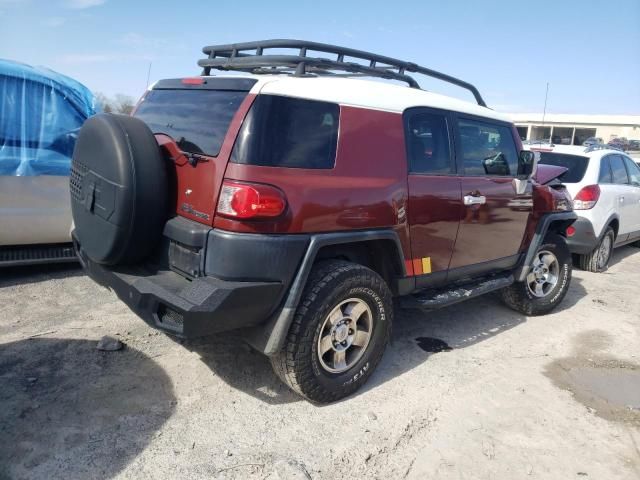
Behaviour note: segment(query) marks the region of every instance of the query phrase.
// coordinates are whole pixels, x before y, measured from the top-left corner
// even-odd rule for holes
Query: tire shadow
[[[427,353],[418,346],[418,339],[425,337],[445,342],[452,349],[464,348],[494,337],[526,321],[527,317],[504,306],[496,294],[491,294],[427,313],[421,311],[396,309],[391,343],[376,371],[366,385],[347,400],[378,386],[412,369],[428,360],[433,353]],[[291,403],[305,400],[285,386],[273,371],[269,359],[248,346],[238,334],[227,333],[191,341],[176,340],[185,348],[198,354],[211,371],[228,385],[271,405]],[[580,279],[574,277],[568,292],[556,312],[570,308],[586,294]]]
[[[0,345],[0,478],[110,478],[115,476],[149,444],[154,435],[173,413],[176,404],[171,381],[162,368],[139,351],[126,347],[122,351],[104,352],[96,350],[96,341],[68,339],[34,338]]]
[[[213,373],[231,387],[248,394],[268,404],[275,405],[303,401],[304,399],[289,389],[275,374],[267,357],[251,348],[239,335],[230,332],[188,341],[175,340],[180,342],[182,346],[199,355],[201,359]]]

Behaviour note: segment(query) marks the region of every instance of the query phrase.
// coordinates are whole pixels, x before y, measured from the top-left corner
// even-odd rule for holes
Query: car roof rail
[[[596,144],[589,145],[585,150],[585,153],[589,153],[596,150],[613,150],[622,151],[624,150],[620,148],[612,145],[600,143]]]
[[[198,65],[203,68],[203,75],[211,75],[211,69],[248,72],[254,74],[268,74],[287,73],[296,76],[304,76],[312,74],[332,74],[337,71],[353,75],[376,77],[406,82],[411,87],[420,89],[419,83],[408,73],[419,73],[458,86],[471,92],[479,106],[487,107],[486,103],[475,86],[467,82],[434,70],[412,63],[385,56],[354,49],[334,45],[301,40],[275,39],[223,45],[204,46],[203,51],[208,57],[198,61]],[[287,49],[298,50],[298,52],[289,54],[276,53],[270,54],[265,52],[270,49]],[[334,59],[316,56],[318,54],[329,54],[336,55]],[[350,59],[363,61],[366,63],[356,63]]]

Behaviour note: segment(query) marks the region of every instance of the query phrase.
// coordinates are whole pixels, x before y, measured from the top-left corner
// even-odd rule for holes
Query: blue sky
[[[94,90],[111,95],[121,92],[138,98],[145,88],[148,65],[152,63],[151,80],[199,74],[197,63],[203,45],[272,38],[299,38],[348,46],[413,61],[475,83],[492,109],[510,112],[542,111],[546,82],[550,83],[548,111],[558,113],[640,114],[640,0],[610,0],[606,2],[589,0],[477,1],[468,0],[340,1],[262,1],[62,0],[0,0],[0,57],[48,67],[75,78]],[[469,99],[465,93],[429,80],[420,82],[424,88]]]

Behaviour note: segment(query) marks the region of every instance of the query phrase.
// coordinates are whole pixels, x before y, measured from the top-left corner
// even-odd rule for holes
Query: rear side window
[[[217,156],[219,152],[232,119],[247,94],[246,91],[188,89],[163,89],[149,91],[135,112],[135,117],[139,118],[145,122],[154,133],[162,133],[172,137],[182,151]]]
[[[516,176],[518,169],[518,156],[511,128],[506,126],[483,122],[463,119],[458,122],[461,150],[462,162],[465,175],[476,176]]]
[[[613,183],[611,168],[610,164],[609,157],[605,157],[601,159],[599,177],[598,183],[603,184],[609,184]]]
[[[452,172],[449,139],[446,119],[444,115],[428,113],[414,113],[408,118],[406,137],[409,160],[409,169],[412,173],[435,174],[448,174]]]
[[[624,162],[622,157],[618,155],[611,155],[608,157],[610,161],[613,179],[613,183],[618,184],[628,184],[629,180],[626,169],[624,165]]]
[[[568,169],[565,173],[558,177],[561,182],[568,183],[577,183],[582,181],[588,166],[589,158],[584,156],[577,155],[573,155],[551,152],[540,152],[540,162],[538,163],[563,167]]]
[[[332,103],[269,95],[259,95],[254,102],[238,135],[231,159],[234,163],[263,166],[315,169],[329,169],[334,167],[337,145],[339,117],[339,105]]]
[[[631,184],[636,186],[640,186],[640,168],[637,164],[627,157],[623,157],[626,166],[628,171],[629,179]]]

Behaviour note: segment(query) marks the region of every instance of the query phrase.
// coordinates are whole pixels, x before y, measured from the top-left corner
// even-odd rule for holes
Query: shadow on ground
[[[429,312],[396,309],[392,341],[377,370],[363,389],[359,393],[372,389],[412,369],[428,360],[433,353],[425,352],[419,345],[424,338],[440,340],[452,349],[464,348],[494,337],[526,321],[527,317],[502,305],[497,295],[487,295],[449,307]],[[181,343],[184,347],[199,354],[203,362],[221,379],[229,385],[269,404],[279,404],[301,401],[301,398],[288,389],[273,372],[268,358],[254,351],[237,336],[229,335],[221,335],[214,337]],[[570,308],[586,294],[580,279],[574,277],[567,295],[559,308],[563,309]]]
[[[36,283],[48,280],[76,277],[85,275],[79,263],[75,262],[66,263],[35,265],[12,267],[4,267],[0,268],[0,288],[21,284],[25,284]]]
[[[101,352],[96,350],[96,342],[84,340],[37,338],[0,345],[0,478],[110,478],[116,475],[148,445],[153,436],[171,415],[175,407],[175,399],[170,379],[156,363],[137,350],[128,348],[115,352]]]

